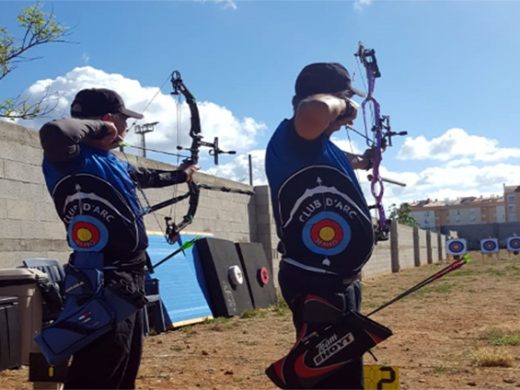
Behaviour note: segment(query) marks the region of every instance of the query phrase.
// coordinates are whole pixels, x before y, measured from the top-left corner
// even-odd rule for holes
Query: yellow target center
[[[79,240],[84,242],[89,241],[92,239],[92,235],[91,231],[85,228],[82,228],[77,231],[77,237]]]
[[[333,240],[335,236],[335,232],[333,228],[329,227],[325,227],[320,230],[319,235],[320,239],[324,240],[325,241],[331,241]]]

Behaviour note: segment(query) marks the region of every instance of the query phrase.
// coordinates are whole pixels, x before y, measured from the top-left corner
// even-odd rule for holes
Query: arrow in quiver
[[[339,307],[320,297],[308,294],[303,301],[304,324],[300,330],[296,343],[287,355],[269,366],[266,370],[267,376],[279,387],[283,389],[302,389],[311,388],[350,362],[361,357],[367,351],[392,335],[392,331],[386,327],[357,312],[349,311],[345,313]]]

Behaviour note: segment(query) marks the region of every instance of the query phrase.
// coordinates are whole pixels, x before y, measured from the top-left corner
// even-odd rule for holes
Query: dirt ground
[[[433,283],[423,289],[374,315],[373,319],[391,328],[395,334],[373,350],[380,364],[398,367],[400,372],[400,385],[402,389],[520,389],[520,257],[503,253],[499,256],[483,256],[476,252],[473,256],[473,262]],[[218,319],[146,338],[143,358],[137,384],[139,389],[273,389],[276,388],[264,374],[264,368],[287,353],[295,339],[288,310],[282,304],[271,308],[248,313],[240,318]],[[363,312],[367,313],[438,270],[447,264],[435,264],[363,281],[364,297]],[[0,389],[31,389],[33,384],[27,382],[28,370],[24,368],[0,372]],[[367,355],[364,364],[374,364],[373,358]]]

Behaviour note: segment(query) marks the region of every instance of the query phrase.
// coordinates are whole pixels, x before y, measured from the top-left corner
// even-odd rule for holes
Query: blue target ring
[[[327,256],[332,256],[341,253],[348,245],[351,239],[351,229],[349,225],[341,216],[336,213],[325,211],[315,215],[306,222],[302,231],[302,240],[305,245],[310,251]]]

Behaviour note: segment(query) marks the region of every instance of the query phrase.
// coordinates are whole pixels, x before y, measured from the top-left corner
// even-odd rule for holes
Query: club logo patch
[[[351,235],[351,230],[349,225],[339,214],[332,212],[324,211],[315,215],[306,222],[303,228],[302,235],[302,239],[306,247],[313,252],[328,256],[332,256],[342,252],[346,248],[350,241]]]
[[[108,239],[108,231],[104,224],[103,224],[97,219],[90,216],[82,215],[78,215],[72,219],[68,227],[68,232],[69,244],[74,250],[81,251],[100,251],[106,246]]]

